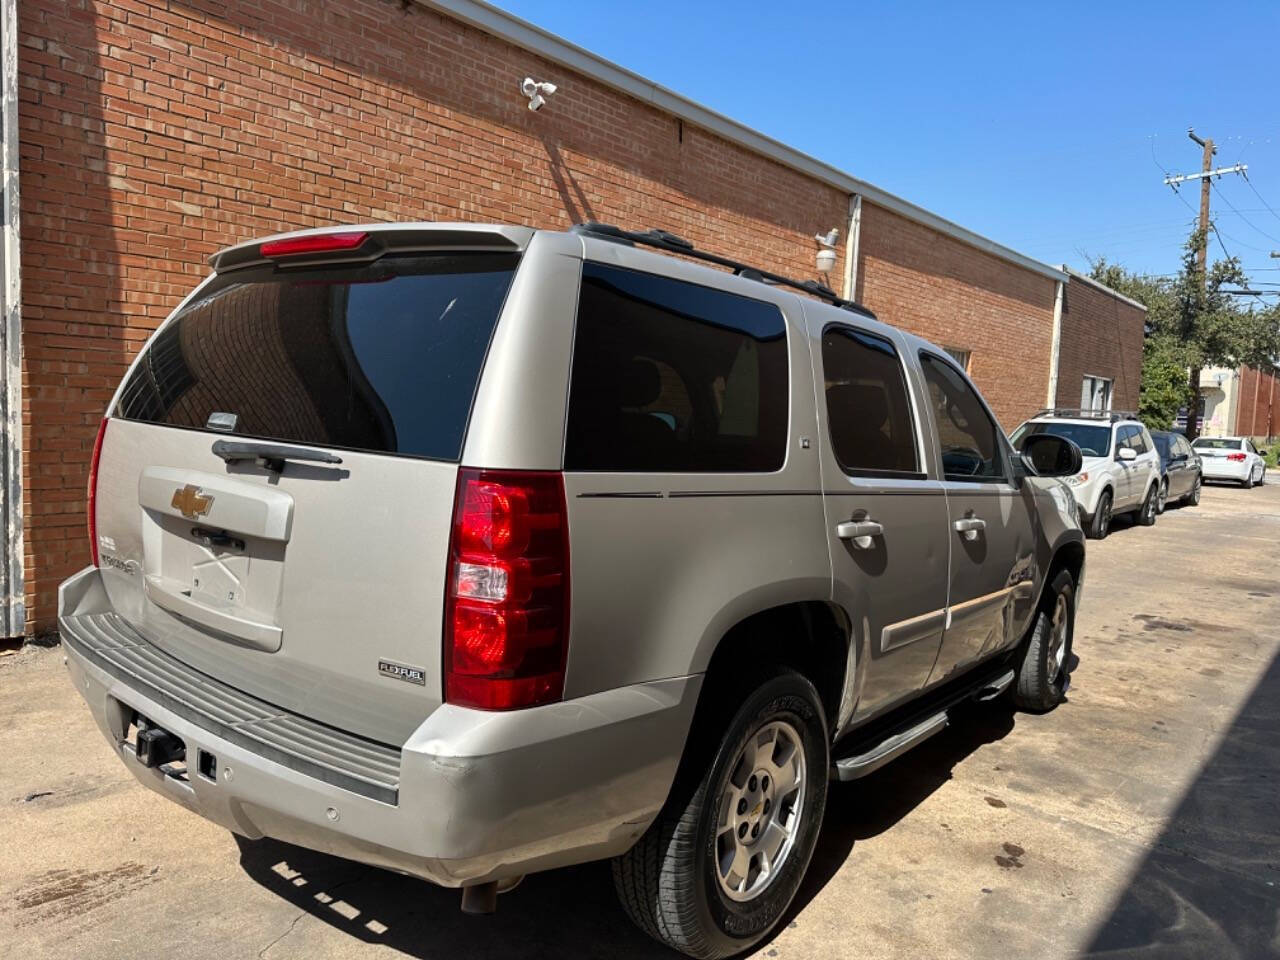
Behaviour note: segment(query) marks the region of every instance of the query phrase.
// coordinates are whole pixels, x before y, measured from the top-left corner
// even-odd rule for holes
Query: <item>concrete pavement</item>
[[[866,780],[833,786],[818,854],[785,927],[758,951],[765,957],[1257,957],[1280,954],[1280,484],[1249,490],[1209,487],[1199,508],[1170,509],[1151,530],[1120,520],[1107,542],[1091,544],[1070,701],[1044,717],[988,706]],[[422,957],[671,957],[633,928],[616,905],[607,863],[530,876],[488,919],[461,916],[456,892],[276,842],[240,840],[136,785],[102,739],[64,673],[60,650],[29,649],[0,659],[0,942],[9,956],[56,958]]]

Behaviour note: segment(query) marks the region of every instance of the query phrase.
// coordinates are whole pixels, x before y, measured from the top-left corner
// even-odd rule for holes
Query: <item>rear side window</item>
[[[518,261],[517,254],[463,253],[384,258],[363,267],[254,267],[219,276],[149,344],[123,389],[118,414],[124,418],[175,427],[205,429],[211,413],[227,414],[234,427],[219,431],[241,436],[443,460],[458,460],[483,359]]]
[[[780,469],[785,458],[788,408],[788,367],[784,320],[777,306],[694,284],[595,263],[585,263],[579,303],[570,389],[565,458],[567,470],[654,472],[771,472]]]
[[[921,353],[920,357],[938,432],[944,477],[947,481],[967,481],[988,482],[1005,479],[1005,469],[999,437],[999,429],[980,402],[976,393],[961,374],[950,363],[926,353]]]
[[[891,343],[883,338],[845,327],[830,327],[823,333],[822,350],[828,428],[833,452],[842,469],[849,474],[901,476],[919,476],[916,440],[902,365]]]

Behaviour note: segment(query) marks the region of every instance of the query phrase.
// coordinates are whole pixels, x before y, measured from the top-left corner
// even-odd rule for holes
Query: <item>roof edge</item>
[[[1067,273],[1056,267],[1042,263],[851,175],[681,95],[543,29],[480,0],[415,0],[415,2],[575,71],[804,174],[872,202],[902,216],[977,249],[1056,281],[1067,281]]]
[[[1080,281],[1101,291],[1126,304],[1145,312],[1149,309],[1146,306],[1126,296],[1095,279],[1063,264],[1060,269],[1073,281]]]

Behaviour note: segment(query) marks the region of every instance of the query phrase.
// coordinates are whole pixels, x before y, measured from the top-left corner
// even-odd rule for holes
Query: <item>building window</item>
[[[1112,407],[1112,379],[1086,375],[1083,379],[1081,402],[1081,409],[1092,411],[1109,411]]]
[[[967,375],[970,371],[970,364],[971,352],[970,350],[951,347],[943,347],[944,351],[955,361]]]

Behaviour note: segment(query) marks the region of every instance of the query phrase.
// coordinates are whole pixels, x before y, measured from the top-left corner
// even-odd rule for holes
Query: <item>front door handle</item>
[[[883,526],[877,522],[865,519],[842,522],[837,525],[836,531],[839,538],[852,541],[854,547],[861,549],[869,549],[872,544],[872,538],[883,536]]]
[[[985,530],[986,524],[984,520],[974,517],[966,517],[954,521],[953,527],[956,531],[961,533],[965,540],[971,541],[977,538],[979,531]]]

